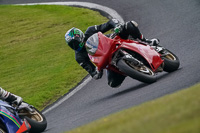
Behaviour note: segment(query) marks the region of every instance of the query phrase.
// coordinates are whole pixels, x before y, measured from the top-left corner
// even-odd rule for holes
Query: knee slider
[[[130,22],[126,22],[125,27],[127,29],[134,29],[138,28],[138,24],[134,21],[128,21]]]
[[[118,83],[111,81],[109,81],[108,84],[110,87],[115,88],[119,87],[121,84],[122,83]]]
[[[138,23],[132,20],[131,23],[136,27],[138,27]]]

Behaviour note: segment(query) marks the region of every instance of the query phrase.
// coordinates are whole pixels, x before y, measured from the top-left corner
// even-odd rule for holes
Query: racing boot
[[[156,46],[157,48],[158,44],[159,46],[160,40],[155,38],[151,39],[150,40],[143,37],[143,34],[142,37],[138,40],[142,40],[141,41],[146,43],[147,44],[151,46]]]
[[[160,40],[155,38],[150,40],[147,39],[147,42],[152,46],[158,46],[158,45],[160,42]]]
[[[20,106],[21,102],[22,104],[23,99],[20,97],[9,92],[5,90],[0,87],[0,99],[1,99],[9,103],[9,104],[13,104],[17,106]]]
[[[122,38],[127,38],[122,36],[124,35],[123,34],[127,35],[127,34],[131,35],[129,37],[129,39],[132,39],[140,42],[151,46],[155,46],[157,47],[160,41],[158,41],[160,40],[155,38],[153,39],[146,39],[142,33],[140,31],[138,27],[138,26],[137,22],[133,21],[128,21],[130,22],[125,23],[124,27],[125,31],[124,29],[125,32],[121,31],[123,32],[119,35],[123,37]]]

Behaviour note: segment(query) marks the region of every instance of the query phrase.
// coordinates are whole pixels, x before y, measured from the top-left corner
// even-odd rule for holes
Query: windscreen
[[[91,55],[94,55],[96,52],[98,48],[99,42],[98,33],[93,34],[91,37],[89,37],[86,43],[86,48],[87,52]]]

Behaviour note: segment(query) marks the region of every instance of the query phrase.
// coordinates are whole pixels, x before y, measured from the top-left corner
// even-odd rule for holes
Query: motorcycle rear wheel
[[[180,64],[180,62],[177,56],[170,51],[166,49],[165,48],[165,52],[164,55],[166,55],[162,57],[164,60],[164,66],[163,70],[167,72],[172,72],[178,69]]]
[[[132,64],[131,63],[131,62],[121,59],[120,59],[117,64],[118,67],[120,71],[124,73],[128,76],[129,76],[134,79],[138,80],[145,83],[152,83],[156,81],[157,79],[155,73],[149,68],[144,65],[140,67],[139,66],[135,66]]]
[[[44,115],[39,111],[35,108],[33,107],[34,108],[34,112],[32,113],[31,113],[26,110],[21,110],[22,113],[26,113],[28,115],[22,115],[19,117],[24,118],[29,122],[29,123],[31,126],[30,133],[37,133],[42,132],[46,129],[47,125],[47,121]]]

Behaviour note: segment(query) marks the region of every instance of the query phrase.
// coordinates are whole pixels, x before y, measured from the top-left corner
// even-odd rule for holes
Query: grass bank
[[[87,9],[63,6],[49,5],[19,6],[8,6],[0,5],[0,63],[0,86],[13,93],[22,96],[26,101],[40,109],[40,110],[51,103],[77,85],[87,74],[87,72],[81,68],[75,60],[73,51],[66,45],[64,37],[67,30],[72,27],[76,27],[85,31],[88,26],[99,24],[107,21],[107,18],[101,16],[98,12],[92,11]]]
[[[192,87],[163,97],[143,104],[117,113],[107,117],[103,118],[92,123],[78,128],[66,133],[199,133],[200,131],[200,83]]]

